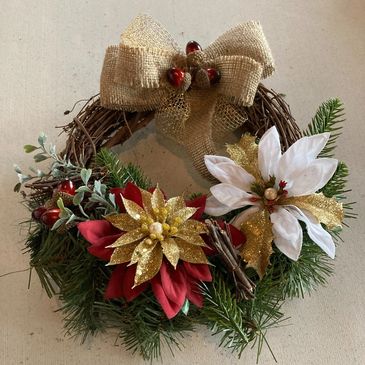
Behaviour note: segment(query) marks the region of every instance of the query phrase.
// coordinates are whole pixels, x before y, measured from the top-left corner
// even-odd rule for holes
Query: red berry
[[[52,209],[50,209],[43,213],[41,217],[41,221],[47,226],[51,228],[58,219],[59,219],[60,209],[56,208]]]
[[[75,191],[76,189],[72,181],[68,180],[65,180],[59,184],[57,190],[60,192],[66,193],[70,195],[75,195],[76,191]]]
[[[209,79],[211,84],[214,84],[218,83],[221,77],[220,72],[217,70],[213,68],[207,68],[206,70],[208,74]]]
[[[188,54],[197,51],[201,51],[202,49],[202,47],[195,41],[189,41],[186,46],[186,54]]]
[[[37,220],[35,221],[39,221],[40,220],[42,216],[47,210],[45,207],[41,206],[37,208],[32,211],[32,219]]]
[[[282,180],[279,182],[279,187],[283,189],[284,188],[285,188],[287,184],[288,183]]]
[[[177,68],[173,67],[175,68],[170,68],[167,72],[167,78],[171,85],[177,88],[181,87],[182,83],[183,83],[185,74],[184,70]]]

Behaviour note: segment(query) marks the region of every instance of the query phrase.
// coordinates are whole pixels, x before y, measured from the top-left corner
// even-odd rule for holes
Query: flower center
[[[264,193],[264,197],[268,200],[270,201],[274,200],[278,197],[278,193],[277,189],[273,188],[269,188],[265,189]]]
[[[275,177],[272,177],[269,181],[262,185],[253,185],[252,191],[258,195],[252,197],[251,200],[253,202],[261,201],[264,207],[270,211],[268,212],[274,212],[274,206],[280,204],[280,198],[287,196],[287,190],[285,190],[287,183],[284,181],[279,181],[278,188],[274,187],[275,183]]]
[[[164,233],[163,232],[163,225],[159,222],[154,222],[149,226],[149,230],[150,234],[156,234],[156,235]]]

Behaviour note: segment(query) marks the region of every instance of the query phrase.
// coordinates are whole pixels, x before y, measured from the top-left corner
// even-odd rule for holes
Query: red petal
[[[148,285],[148,283],[144,283],[133,288],[136,269],[136,265],[131,265],[133,266],[128,266],[125,272],[123,279],[123,291],[124,297],[127,301],[131,301],[134,299],[146,289]]]
[[[125,187],[124,190],[123,196],[127,199],[132,201],[136,203],[141,207],[143,207],[141,191],[140,190],[136,185],[130,182],[128,182]]]
[[[206,203],[206,199],[207,199],[206,195],[202,195],[192,200],[186,201],[186,206],[189,207],[193,207],[198,208],[197,212],[191,217],[193,219],[200,220],[204,212]]]
[[[187,288],[188,289],[187,294],[187,299],[200,308],[203,306],[203,295],[202,295],[198,286],[196,282],[192,282]]]
[[[110,192],[115,195],[115,201],[117,206],[118,206],[120,214],[121,213],[125,213],[125,210],[124,205],[122,201],[122,195],[124,195],[125,188],[112,188],[111,187]]]
[[[105,220],[91,220],[89,221],[82,222],[77,225],[78,229],[84,238],[93,245],[99,247],[104,247],[109,245],[116,241],[121,235],[121,231],[116,228],[107,221]]]
[[[152,290],[157,300],[160,304],[162,308],[168,319],[170,319],[174,317],[180,311],[181,307],[174,302],[169,300],[166,295],[163,289],[161,281],[160,275],[158,274],[151,280]]]
[[[182,265],[177,265],[176,271],[172,265],[163,261],[160,270],[160,276],[163,289],[167,298],[171,301],[175,303],[181,308],[184,303],[186,296],[187,288],[185,271]]]
[[[94,246],[90,246],[89,248],[88,246],[88,252],[92,255],[101,259],[105,261],[110,261],[111,256],[113,252],[113,249],[111,248],[107,248]]]
[[[189,276],[187,279],[190,283],[189,279],[193,279],[203,281],[208,281],[208,282],[212,281],[212,278],[209,267],[207,264],[192,264],[187,262],[183,262],[184,267],[186,271]]]
[[[125,272],[126,266],[124,265],[117,265],[115,269],[113,271],[107,287],[104,295],[106,299],[118,298],[123,297],[123,286],[122,288],[123,277]]]

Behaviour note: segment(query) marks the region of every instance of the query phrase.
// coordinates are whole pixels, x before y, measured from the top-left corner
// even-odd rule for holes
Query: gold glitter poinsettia
[[[205,224],[191,218],[198,209],[186,206],[182,196],[172,198],[166,201],[161,190],[157,187],[153,193],[140,189],[142,197],[143,208],[133,201],[122,198],[126,213],[107,216],[106,219],[115,227],[125,232],[118,240],[108,247],[115,248],[108,265],[113,265],[122,263],[137,264],[136,273],[134,280],[134,286],[139,285],[153,278],[160,271],[163,255],[176,268],[179,259],[193,264],[208,264],[207,259],[202,248],[206,244],[200,235],[206,232]]]
[[[330,230],[340,226],[344,216],[342,204],[317,192],[326,185],[333,175],[339,162],[331,158],[316,158],[329,139],[329,133],[325,133],[301,138],[282,155],[278,132],[273,126],[261,138],[259,144],[255,144],[255,137],[246,135],[236,144],[228,146],[228,151],[232,159],[219,156],[205,156],[205,163],[211,174],[222,182],[210,188],[212,195],[207,201],[205,212],[217,216],[225,214],[232,210],[247,207],[243,212],[236,216],[232,223],[246,234],[247,240],[241,251],[241,255],[248,265],[256,269],[261,278],[264,274],[272,251],[272,241],[289,259],[298,260],[303,242],[303,232],[298,220],[306,223],[308,236],[333,259],[335,255],[335,246],[331,236],[320,224],[324,224]]]

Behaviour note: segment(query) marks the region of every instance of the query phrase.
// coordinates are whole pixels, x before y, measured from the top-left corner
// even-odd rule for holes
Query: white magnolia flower
[[[242,167],[230,158],[211,155],[205,155],[205,161],[206,165],[211,174],[222,183],[210,187],[212,196],[208,198],[205,212],[210,215],[219,216],[239,208],[248,207],[231,222],[239,228],[253,213],[267,209],[272,226],[273,240],[280,251],[293,260],[297,260],[301,252],[303,233],[298,220],[305,223],[309,237],[332,259],[335,255],[335,246],[330,234],[321,226],[321,222],[329,226],[337,226],[342,219],[342,206],[333,199],[326,198],[321,194],[315,194],[318,190],[325,186],[335,172],[338,162],[335,158],[316,158],[328,141],[330,134],[325,133],[299,139],[282,155],[280,141],[276,128],[272,126],[262,137],[259,143],[255,161],[240,163]],[[337,219],[330,220],[326,214],[333,214]]]

